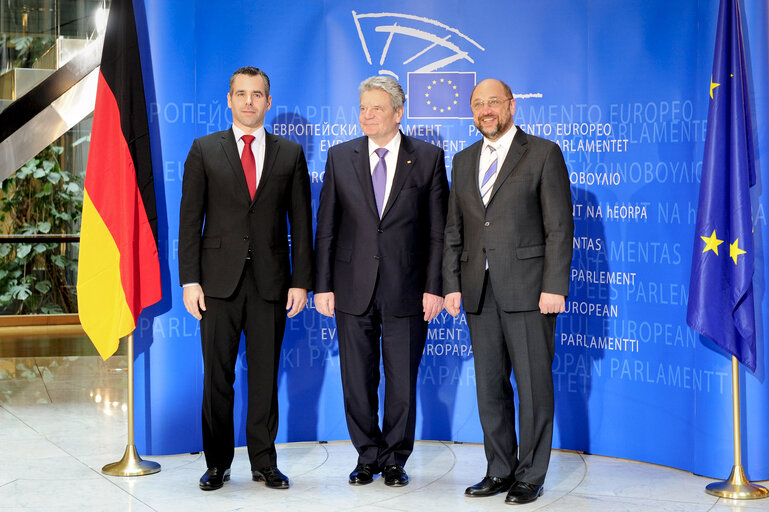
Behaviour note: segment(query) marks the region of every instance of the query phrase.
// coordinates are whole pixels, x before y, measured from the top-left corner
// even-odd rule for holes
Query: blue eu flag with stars
[[[707,130],[697,217],[687,318],[687,322],[694,330],[711,339],[752,371],[756,369],[756,341],[753,284],[754,254],[751,214],[750,189],[756,182],[747,77],[739,9],[736,0],[721,0],[718,21],[713,68],[711,79]]]
[[[475,83],[475,72],[410,72],[408,76],[408,118],[413,119],[451,118],[455,119],[472,118],[470,99]]]

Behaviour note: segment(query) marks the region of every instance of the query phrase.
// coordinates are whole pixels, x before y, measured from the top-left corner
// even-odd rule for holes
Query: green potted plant
[[[78,178],[60,167],[58,158],[63,151],[63,147],[50,145],[2,183],[2,196],[0,200],[0,222],[6,234],[39,235],[64,234],[77,232],[82,206],[82,187]],[[0,311],[5,314],[40,314],[75,313],[77,308],[73,282],[77,266],[75,244],[32,242],[0,243]]]

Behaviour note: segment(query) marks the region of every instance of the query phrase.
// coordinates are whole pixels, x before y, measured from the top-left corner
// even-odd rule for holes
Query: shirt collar
[[[264,125],[262,125],[250,134],[255,136],[254,142],[258,143],[265,139],[265,132]],[[240,141],[241,137],[247,133],[240,129],[240,128],[233,124],[232,126],[232,130],[236,140],[236,142]]]
[[[510,146],[516,133],[517,129],[516,125],[514,123],[511,128],[503,135],[500,138],[493,142],[488,139],[484,136],[483,140],[484,142],[484,148],[489,145],[493,146],[497,151],[501,148],[508,149]]]
[[[401,141],[401,134],[399,129],[393,138],[383,147],[388,150],[388,154],[392,153],[398,149]],[[370,156],[380,147],[369,138],[368,139],[368,151]]]

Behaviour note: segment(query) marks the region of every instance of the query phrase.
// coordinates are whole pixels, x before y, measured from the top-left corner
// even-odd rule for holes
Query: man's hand
[[[194,317],[200,321],[202,318],[201,311],[206,311],[204,295],[201,285],[191,285],[183,287],[183,302],[187,311]]]
[[[423,295],[423,310],[425,314],[423,319],[427,322],[429,322],[437,316],[443,308],[443,297],[425,292]]]
[[[544,314],[561,313],[565,311],[565,296],[561,295],[542,292],[540,296],[539,304],[540,312]]]
[[[322,293],[315,293],[314,297],[316,310],[324,316],[333,317],[334,315],[335,303],[334,292],[324,292]]]
[[[300,288],[289,288],[286,306],[287,314],[289,318],[293,317],[303,310],[307,302],[307,290]]]
[[[455,317],[459,315],[461,303],[461,292],[452,292],[445,296],[444,306],[447,312],[451,315]]]

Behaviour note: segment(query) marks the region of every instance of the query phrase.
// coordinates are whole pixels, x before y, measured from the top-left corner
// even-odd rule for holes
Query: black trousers
[[[484,435],[484,446],[488,464],[487,475],[504,478],[514,476],[516,480],[538,485],[543,484],[549,463],[552,441],[554,408],[552,366],[554,351],[554,335],[556,315],[543,315],[539,311],[505,312],[498,307],[488,275],[484,286],[483,303],[478,314],[467,314],[474,357],[477,395],[480,419]],[[518,418],[520,439],[516,439],[514,394],[510,380],[511,368],[514,373],[518,392],[519,405]]]
[[[205,297],[207,310],[202,313],[201,332],[204,366],[204,392],[202,408],[203,443],[207,466],[225,469],[230,467],[234,454],[234,428],[233,415],[235,368],[241,334],[245,332],[248,393],[246,432],[249,457],[252,469],[257,470],[276,463],[275,441],[278,425],[277,378],[281,346],[284,333],[286,316],[285,303],[264,301],[258,294],[251,265],[247,264],[236,291],[227,299]]]
[[[404,465],[413,450],[416,418],[416,390],[418,369],[424,349],[427,327],[422,315],[399,317],[392,316],[385,310],[380,294],[380,287],[377,283],[371,305],[363,315],[352,315],[336,311],[344,403],[347,425],[351,440],[359,455],[358,463],[385,465]],[[378,411],[379,407],[378,390],[380,379],[380,336],[381,340],[381,354],[385,375],[384,422],[380,430]]]

